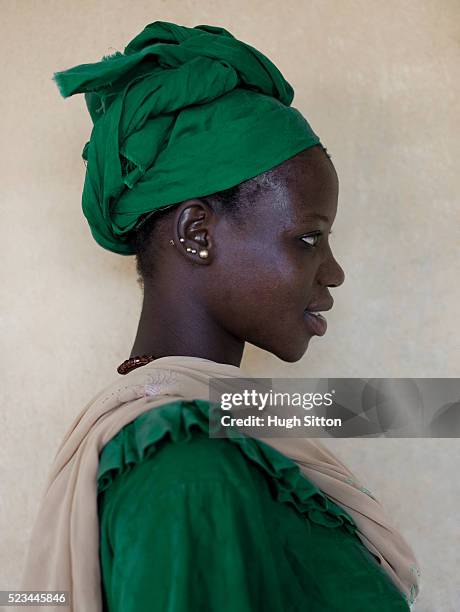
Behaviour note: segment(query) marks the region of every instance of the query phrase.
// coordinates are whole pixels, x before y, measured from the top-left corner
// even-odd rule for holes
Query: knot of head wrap
[[[157,20],[149,25],[126,46],[123,53],[118,51],[96,63],[84,64],[53,74],[63,98],[83,92],[94,127],[81,155],[86,161],[86,174],[82,197],[82,207],[94,238],[105,249],[124,255],[134,254],[133,231],[145,214],[190,198],[204,196],[232,187],[281,163],[304,149],[319,143],[319,139],[299,111],[290,107],[295,92],[278,69],[266,56],[220,27],[201,25],[191,28]]]

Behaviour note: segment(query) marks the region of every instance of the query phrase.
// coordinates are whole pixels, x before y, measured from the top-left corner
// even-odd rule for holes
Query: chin
[[[304,356],[308,349],[310,338],[305,342],[307,343],[299,344],[292,343],[288,345],[285,345],[281,348],[273,349],[273,348],[269,351],[281,360],[288,363],[294,363],[300,360]]]

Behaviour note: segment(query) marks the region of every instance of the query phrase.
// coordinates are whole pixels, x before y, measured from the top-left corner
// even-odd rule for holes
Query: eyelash
[[[316,248],[323,234],[323,232],[315,232],[317,233],[310,234],[303,236],[300,238],[308,248],[312,248],[310,249]],[[313,245],[308,243],[304,241],[304,238],[318,238]],[[332,229],[329,233],[329,235],[332,234]]]

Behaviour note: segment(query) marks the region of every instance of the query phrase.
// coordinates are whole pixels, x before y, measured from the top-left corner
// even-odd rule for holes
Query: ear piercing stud
[[[204,259],[208,257],[209,253],[207,249],[201,249],[198,253],[198,254],[200,258]],[[195,254],[197,253],[196,249],[190,247],[186,247],[186,251]],[[181,237],[179,240],[181,243],[185,243],[185,239]],[[174,240],[170,239],[169,242],[171,245],[175,245]]]

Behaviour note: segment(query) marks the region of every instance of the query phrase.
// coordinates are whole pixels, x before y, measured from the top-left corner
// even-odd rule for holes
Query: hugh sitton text
[[[297,427],[341,427],[343,421],[338,418],[329,418],[322,416],[306,415],[301,418],[297,416],[289,417],[280,417],[276,415],[267,415],[263,416],[255,415],[249,415],[245,417],[233,417],[227,414],[222,416],[220,422],[223,427],[279,427],[289,429]]]

